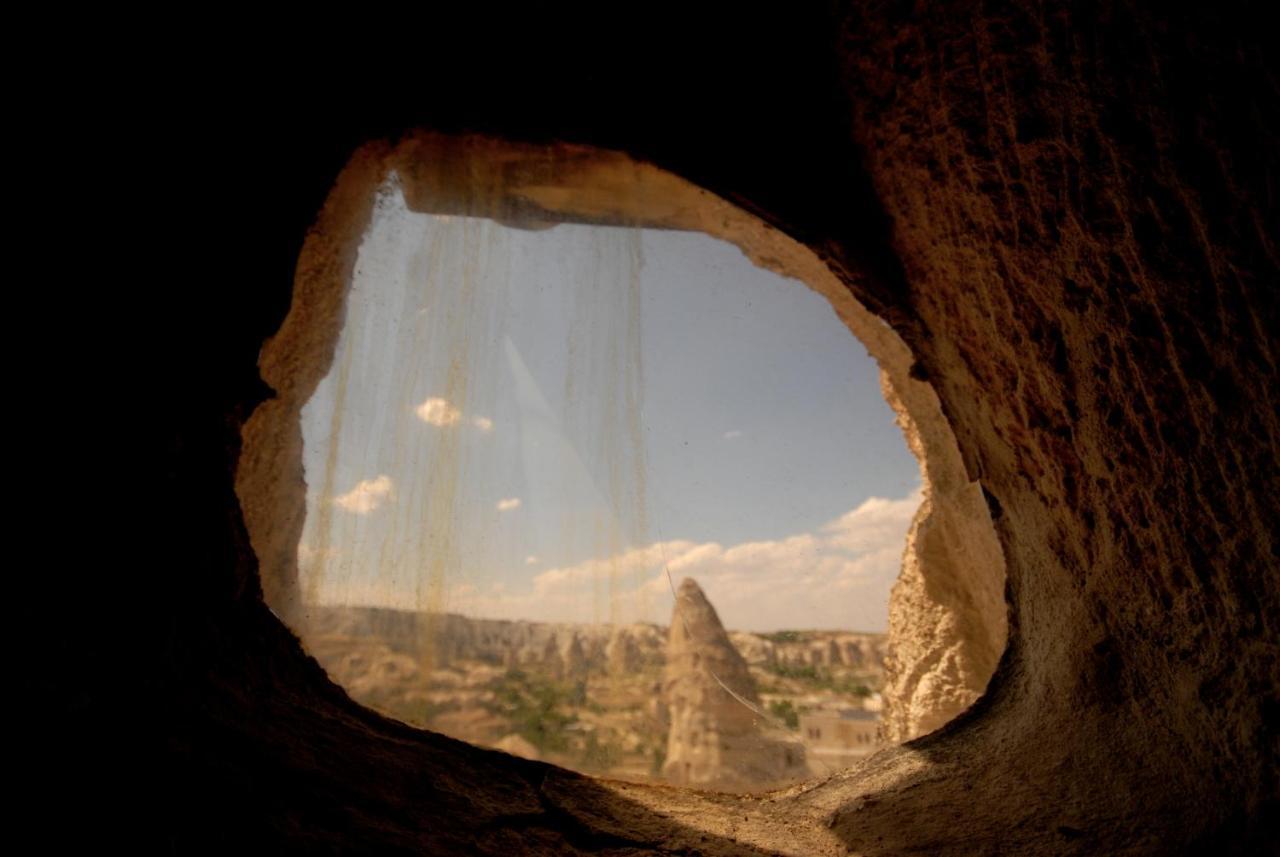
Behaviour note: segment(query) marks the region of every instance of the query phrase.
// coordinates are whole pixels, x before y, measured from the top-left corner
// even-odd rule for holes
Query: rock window
[[[886,670],[886,607],[925,494],[924,471],[902,443],[902,429],[920,457],[938,430],[911,421],[928,386],[908,380],[909,354],[810,254],[748,216],[675,178],[608,153],[575,150],[529,151],[503,144],[423,136],[394,151],[356,157],[302,256],[294,313],[264,354],[264,375],[282,394],[246,426],[246,456],[238,481],[269,602],[354,699],[408,723],[520,755],[614,777],[736,789],[766,789],[833,770],[807,743],[822,741],[822,727],[800,727],[804,717],[880,716],[891,740],[923,728],[920,709],[903,703],[915,689]],[[988,669],[1004,640],[1002,625],[974,643],[971,670]],[[325,365],[298,372],[317,353]],[[924,708],[941,722],[956,712]],[[906,648],[897,660],[929,656]],[[976,537],[965,555],[983,557]]]

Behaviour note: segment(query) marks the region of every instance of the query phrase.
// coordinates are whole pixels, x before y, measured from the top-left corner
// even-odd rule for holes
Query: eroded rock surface
[[[643,622],[624,625],[552,623],[478,618],[449,613],[440,615],[385,607],[310,607],[303,637],[319,655],[331,640],[345,644],[357,639],[383,645],[393,651],[414,656],[434,669],[446,669],[458,661],[478,661],[506,667],[531,667],[563,679],[576,679],[617,670],[622,674],[641,668],[661,666],[666,642],[664,628]],[[340,664],[320,658],[335,675],[345,675]]]
[[[1273,522],[1280,518],[1276,327],[1280,259],[1275,242],[1280,107],[1274,51],[1260,5],[1120,3],[1035,3],[839,4],[841,22],[793,19],[804,3],[771,13],[750,42],[723,15],[669,51],[670,21],[649,31],[631,14],[616,40],[588,45],[520,27],[488,59],[510,59],[489,78],[471,51],[411,51],[416,74],[401,78],[380,64],[351,111],[323,84],[253,103],[252,92],[183,141],[208,147],[182,163],[202,180],[166,199],[173,219],[192,224],[165,279],[171,352],[152,366],[172,427],[159,523],[139,542],[163,576],[136,616],[160,653],[147,681],[163,688],[164,791],[146,825],[167,851],[276,852],[815,855],[1268,853],[1276,851],[1280,582]],[[328,366],[340,320],[341,291],[303,309],[323,322],[308,345],[258,374],[263,340],[279,327],[291,295],[306,298],[308,270],[290,283],[303,239],[358,237],[365,190],[381,180],[375,158],[353,165],[370,181],[346,186],[324,210],[354,212],[349,221],[315,213],[350,152],[373,136],[392,140],[419,126],[485,129],[518,139],[573,139],[622,149],[677,171],[798,239],[904,341],[954,431],[967,480],[980,483],[1008,563],[1009,645],[984,697],[958,722],[814,785],[756,799],[596,781],[405,727],[360,708],[328,680],[262,601],[262,589],[287,591],[288,578],[258,574],[260,564],[287,564],[301,522],[288,511],[277,542],[253,542],[241,518],[294,503],[302,489],[288,440],[244,454],[280,459],[237,500],[231,487],[248,412],[299,407]],[[85,731],[87,709],[114,710],[120,662],[103,659],[104,680],[88,685],[80,674],[49,748]],[[332,243],[308,264],[342,280],[353,260]],[[378,104],[363,97],[400,78],[413,85]],[[111,631],[74,641],[95,650],[123,623],[111,614]],[[712,230],[733,218],[718,208],[697,227]]]
[[[881,387],[920,466],[925,496],[908,533],[900,575],[891,593],[889,607],[889,641],[881,732],[886,742],[897,743],[934,731],[973,704],[986,688],[1006,644],[1005,561],[980,486],[968,478],[953,435],[931,387],[902,374],[895,378],[884,372]]]
[[[756,790],[769,785],[781,785],[807,775],[803,747],[770,729],[746,662],[733,645],[711,604],[695,581],[687,578],[679,586],[669,633],[663,692],[671,721],[663,776],[669,783],[730,790]]]

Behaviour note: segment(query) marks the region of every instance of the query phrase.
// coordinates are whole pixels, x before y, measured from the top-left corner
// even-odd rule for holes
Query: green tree
[[[557,682],[519,670],[510,670],[490,686],[496,699],[489,709],[508,720],[512,729],[542,751],[562,752],[568,749],[567,727],[576,722],[576,717],[564,711],[572,691]]]
[[[799,713],[794,706],[790,699],[774,700],[769,705],[769,710],[775,717],[783,722],[789,729],[798,730],[799,726]]]

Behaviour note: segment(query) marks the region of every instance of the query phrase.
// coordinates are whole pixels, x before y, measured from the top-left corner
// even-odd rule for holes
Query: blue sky
[[[737,248],[698,233],[561,225],[542,231],[517,230],[479,219],[438,217],[408,212],[393,187],[381,197],[358,258],[346,321],[332,370],[302,413],[309,512],[299,554],[310,597],[329,602],[392,604],[514,618],[578,621],[666,621],[672,605],[663,567],[698,578],[729,627],[882,629],[907,525],[918,501],[919,472],[881,395],[876,366],[824,299],[803,285],[753,266]]]

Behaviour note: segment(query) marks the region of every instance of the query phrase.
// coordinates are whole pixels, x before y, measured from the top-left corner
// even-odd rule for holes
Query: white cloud
[[[497,510],[501,512],[509,511],[519,508],[522,504],[521,498],[516,497],[504,498],[499,501],[496,506]]]
[[[371,479],[362,480],[350,491],[334,498],[334,504],[349,512],[361,515],[367,515],[379,508],[386,501],[392,497],[394,486],[389,476],[383,474]]]
[[[483,433],[488,433],[492,431],[494,425],[493,421],[489,418],[481,416],[477,416],[472,419],[472,423],[474,427]]]
[[[480,615],[528,618],[549,621],[590,621],[601,598],[611,598],[619,612],[629,617],[665,623],[670,619],[671,595],[667,569],[676,586],[684,576],[696,578],[728,627],[735,629],[817,628],[879,631],[886,627],[888,593],[899,574],[906,533],[922,497],[918,488],[901,499],[870,498],[851,511],[818,528],[779,539],[747,542],[727,546],[714,542],[668,541],[541,572],[534,577],[530,588],[505,594],[502,599],[460,598],[456,608]]]
[[[653,621],[666,624],[671,618],[672,596],[667,569],[675,586],[686,576],[697,579],[728,628],[746,630],[802,629],[806,628],[878,631],[886,629],[888,594],[898,576],[908,528],[923,496],[918,488],[900,499],[872,498],[821,527],[782,538],[732,544],[671,540],[536,573],[529,583],[518,583],[514,573],[505,590],[492,587],[465,589],[463,580],[450,587],[440,608],[478,616],[545,621]],[[416,604],[412,579],[374,586],[348,580],[323,596],[336,602],[412,606]],[[530,555],[525,564],[535,566],[539,559]]]
[[[438,427],[444,427],[456,424],[461,418],[461,412],[444,398],[434,397],[427,399],[414,410],[418,418],[425,422]]]
[[[889,541],[898,538],[901,533],[904,520],[909,522],[921,500],[921,494],[918,490],[907,497],[897,500],[875,497],[869,498],[856,508],[821,528],[821,536],[833,545],[850,552],[864,552],[873,550]]]
[[[725,432],[722,436],[724,440],[731,440],[739,438],[743,435],[743,431],[734,429]]]
[[[525,565],[537,565],[540,561],[538,557],[534,555],[530,555],[525,557]]]

